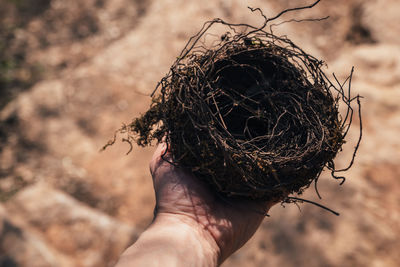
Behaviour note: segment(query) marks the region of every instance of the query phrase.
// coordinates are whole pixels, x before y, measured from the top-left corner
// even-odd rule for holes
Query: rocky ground
[[[205,4],[192,0],[109,0],[67,1],[53,0],[27,1],[1,0],[0,8],[0,266],[111,266],[126,246],[131,243],[151,220],[154,202],[148,163],[153,149],[134,148],[128,156],[124,155],[130,147],[120,141],[103,153],[98,151],[120,126],[146,110],[150,101],[149,96],[157,82],[166,72],[189,37],[199,29],[204,21],[217,17],[233,21],[261,24],[262,18],[249,12],[246,6],[261,7],[270,17],[281,9],[307,3],[303,0],[249,1],[218,0]],[[319,190],[323,198],[320,202],[341,213],[339,217],[307,204],[279,206],[273,208],[254,238],[222,265],[231,266],[399,266],[400,202],[400,138],[400,36],[400,2],[396,0],[346,1],[323,1],[313,9],[285,15],[282,19],[321,17],[329,15],[329,19],[320,22],[288,23],[275,28],[276,33],[286,34],[307,51],[328,62],[327,73],[335,72],[340,81],[344,81],[354,65],[353,94],[362,94],[363,140],[354,166],[347,174],[348,180],[342,187],[325,172],[320,179]],[[344,167],[348,162],[357,138],[357,119],[347,144],[337,158],[337,164]],[[303,196],[311,200],[318,199],[312,188]]]

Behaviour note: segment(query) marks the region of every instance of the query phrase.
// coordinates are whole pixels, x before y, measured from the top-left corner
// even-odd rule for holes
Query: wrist
[[[145,230],[134,244],[123,253],[117,266],[119,267],[126,266],[160,266],[167,267],[172,266],[176,267],[181,266],[197,266],[201,267],[208,266],[217,266],[219,258],[219,248],[210,234],[189,218],[183,215],[175,214],[158,214],[152,224]]]
[[[219,261],[220,251],[219,247],[210,233],[201,225],[193,219],[185,215],[176,214],[158,213],[152,225],[148,228],[149,234],[156,236],[162,236],[164,240],[169,243],[171,247],[179,258],[186,262],[181,266],[217,266]]]

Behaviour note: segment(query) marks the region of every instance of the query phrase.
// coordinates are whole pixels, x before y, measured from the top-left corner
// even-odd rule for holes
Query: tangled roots
[[[333,85],[321,69],[323,62],[306,53],[286,37],[280,37],[265,29],[272,19],[267,19],[259,9],[250,9],[259,12],[265,19],[264,25],[258,28],[247,24],[231,24],[219,19],[205,23],[201,31],[192,37],[171,68],[169,73],[158,84],[159,94],[153,96],[153,104],[145,114],[120,130],[127,133],[126,142],[134,141],[143,146],[150,144],[152,140],[160,141],[165,137],[173,157],[173,162],[191,170],[198,178],[203,180],[219,193],[226,196],[239,196],[254,199],[289,201],[288,194],[301,192],[319,177],[325,166],[332,171],[333,178],[342,179],[334,174],[341,170],[336,170],[333,160],[340,149],[351,124],[353,113],[351,102],[355,100],[359,103],[359,97],[350,98],[351,74],[346,81],[348,85],[348,94],[343,90],[344,84]],[[227,32],[208,49],[205,45],[205,39],[211,27],[216,24],[227,27]],[[338,105],[341,100],[348,107],[345,117],[339,115]]]

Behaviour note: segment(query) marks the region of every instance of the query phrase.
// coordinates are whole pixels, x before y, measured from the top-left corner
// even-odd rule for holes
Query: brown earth
[[[36,6],[28,5],[29,1],[7,1],[0,2],[1,41],[0,46],[0,98],[0,266],[111,266],[121,252],[152,219],[154,200],[148,165],[153,149],[134,148],[129,155],[125,155],[129,147],[123,143],[118,143],[103,153],[98,151],[120,126],[147,109],[151,93],[159,79],[163,77],[188,38],[198,30],[204,21],[217,17],[237,22],[260,24],[263,19],[249,12],[246,6],[261,7],[270,17],[282,8],[296,6],[307,1],[236,1],[218,0],[206,4],[191,0],[136,1],[120,0],[61,1],[57,0],[38,1]],[[354,65],[353,94],[362,94],[363,141],[354,166],[347,174],[347,180],[342,187],[325,172],[319,181],[319,189],[323,199],[319,200],[312,188],[303,197],[318,201],[341,213],[338,217],[308,204],[275,206],[255,236],[223,266],[399,266],[400,190],[400,72],[400,2],[396,0],[346,1],[323,1],[313,9],[285,15],[282,19],[321,17],[329,15],[330,19],[319,22],[290,23],[274,28],[277,33],[286,34],[307,51],[328,62],[328,73],[334,72],[343,82]],[[357,137],[357,120],[344,150],[336,159],[340,166],[346,166]]]

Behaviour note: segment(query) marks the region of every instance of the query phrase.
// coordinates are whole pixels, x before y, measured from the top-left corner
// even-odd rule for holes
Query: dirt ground
[[[247,6],[260,7],[269,17],[285,8],[298,6],[311,1],[297,0],[256,1],[220,0],[204,3],[193,0],[108,0],[69,1],[53,0],[28,1],[0,0],[0,255],[0,266],[111,266],[125,247],[134,240],[152,219],[154,199],[148,164],[154,148],[134,148],[128,156],[129,145],[119,142],[104,152],[98,152],[120,126],[146,110],[150,102],[149,96],[160,78],[164,76],[187,40],[200,28],[204,21],[217,17],[232,21],[259,25],[263,18],[248,11]],[[342,214],[338,217],[309,204],[275,206],[251,241],[225,262],[222,266],[400,266],[399,242],[400,228],[400,103],[400,2],[396,0],[323,0],[315,8],[285,15],[282,20],[330,17],[320,22],[287,23],[274,28],[275,33],[286,35],[305,50],[327,62],[327,73],[334,74],[343,82],[354,65],[355,71],[352,86],[354,95],[362,95],[363,140],[353,168],[347,174],[348,180],[341,186],[325,172],[319,180],[320,201],[312,187],[302,196],[328,206]],[[335,162],[340,166],[347,166],[357,137],[357,119],[348,140]]]

